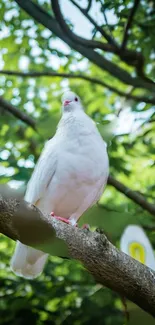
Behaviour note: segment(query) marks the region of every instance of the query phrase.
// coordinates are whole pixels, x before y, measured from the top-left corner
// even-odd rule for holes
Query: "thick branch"
[[[23,112],[19,110],[14,106],[7,101],[5,100],[1,97],[0,98],[0,106],[4,109],[6,110],[13,115],[18,118],[25,123],[30,126],[34,129],[36,129],[35,125],[35,121]]]
[[[92,49],[85,46],[80,45],[76,42],[73,42],[64,32],[60,27],[58,23],[55,19],[39,6],[34,3],[30,0],[25,1],[19,0],[15,0],[19,5],[21,8],[25,10],[28,14],[50,30],[61,39],[66,42],[69,46],[77,51],[87,58],[92,62],[102,69],[109,72],[111,74],[123,82],[127,84],[132,85],[135,87],[143,88],[147,89],[151,91],[154,91],[155,86],[151,83],[141,79],[142,78],[136,78],[132,77],[123,69],[114,64],[103,57]]]
[[[88,40],[84,38],[79,36],[72,32],[70,28],[68,26],[64,19],[60,9],[59,2],[58,0],[51,0],[51,3],[53,11],[57,21],[59,22],[60,26],[62,29],[72,41],[77,42],[82,45],[86,46],[89,48],[96,49],[94,48],[102,49],[104,50],[106,45],[109,47],[108,45],[109,44],[105,44],[99,41],[93,40]],[[104,37],[106,36],[107,39],[107,37],[105,34]]]
[[[44,77],[42,76],[49,77],[58,77],[74,79],[80,79],[99,85],[109,89],[109,90],[118,94],[119,96],[124,97],[127,99],[129,99],[133,100],[137,102],[144,102],[148,103],[155,104],[155,97],[151,96],[136,96],[132,95],[129,93],[122,92],[122,91],[110,85],[109,85],[103,81],[93,77],[90,77],[86,75],[77,74],[67,73],[60,73],[53,71],[48,71],[42,72],[32,71],[26,72],[20,71],[0,70],[0,74],[10,75],[13,76],[28,77],[32,78],[39,77]]]
[[[77,4],[74,0],[70,0],[85,16],[95,27],[105,38],[108,42],[107,44],[98,41],[92,40],[88,40],[78,36],[72,32],[66,23],[60,10],[60,8],[59,4],[57,0],[51,0],[51,1],[53,5],[53,10],[58,21],[61,27],[72,40],[77,42],[82,45],[84,45],[93,49],[98,48],[108,52],[114,53],[118,55],[123,61],[132,66],[136,67],[137,73],[140,76],[145,80],[152,83],[154,82],[145,76],[143,71],[144,61],[142,54],[135,51],[122,48],[119,47],[112,37],[105,32],[103,28],[97,25],[96,23],[86,11]],[[107,20],[104,12],[105,19],[107,23]]]
[[[142,195],[135,191],[133,191],[129,188],[117,180],[115,179],[111,176],[109,176],[108,180],[108,184],[113,186],[114,187],[119,191],[132,200],[137,204],[143,208],[143,209],[148,211],[148,212],[154,216],[155,216],[155,205],[148,202]]]
[[[123,50],[126,46],[128,40],[129,32],[129,31],[131,28],[134,16],[138,8],[138,6],[140,2],[140,0],[135,0],[128,19],[125,29],[123,40],[122,44],[122,48]]]
[[[142,54],[138,52],[128,49],[122,49],[116,42],[113,38],[113,36],[111,36],[105,32],[103,28],[97,24],[91,16],[81,7],[80,7],[78,3],[73,0],[70,0],[82,13],[94,26],[97,32],[98,31],[99,31],[103,37],[107,40],[109,44],[106,44],[102,43],[102,50],[113,53],[119,56],[123,61],[132,66],[136,67],[137,73],[137,74],[150,82],[152,82],[150,79],[146,78],[143,72],[144,60],[144,58]],[[103,12],[103,13],[106,23],[106,25],[109,27],[105,13],[104,9]],[[111,32],[110,27],[109,30]]]
[[[43,216],[39,210],[28,203],[12,198],[5,197],[5,199],[1,197],[0,202],[0,231],[5,235],[15,240],[19,240],[23,243],[42,250],[52,255],[53,246],[55,241],[61,242],[64,247],[68,249],[69,256],[82,262],[87,269],[94,277],[97,281],[131,300],[143,309],[155,317],[155,272],[127,255],[121,252],[109,242],[104,234],[88,232],[65,224],[48,216]]]

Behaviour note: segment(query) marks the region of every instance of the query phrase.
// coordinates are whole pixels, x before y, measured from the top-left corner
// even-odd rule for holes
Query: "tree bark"
[[[86,268],[94,277],[96,281],[126,297],[151,315],[155,317],[155,272],[119,250],[109,242],[105,235],[97,232],[92,232],[73,227],[55,219],[48,215],[44,215],[34,206],[22,200],[17,199],[12,193],[4,194],[0,198],[0,232],[14,240],[19,240],[25,244],[42,250],[47,253],[54,255],[69,256],[74,259],[81,261]]]

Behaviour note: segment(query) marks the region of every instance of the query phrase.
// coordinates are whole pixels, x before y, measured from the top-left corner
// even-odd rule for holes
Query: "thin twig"
[[[41,77],[59,77],[71,79],[80,79],[96,84],[109,89],[109,90],[118,94],[119,96],[124,97],[127,99],[136,101],[137,102],[144,102],[152,104],[155,104],[155,97],[149,95],[147,96],[135,96],[130,94],[130,92],[125,93],[118,89],[110,85],[109,85],[103,81],[93,77],[90,77],[86,75],[77,74],[67,73],[60,73],[53,71],[47,71],[43,72],[31,71],[27,72],[19,71],[11,70],[13,71],[7,70],[0,70],[0,74],[2,74],[14,76],[18,76],[28,78],[28,77],[32,78]]]
[[[73,0],[70,0],[72,4],[74,4],[81,12],[94,26],[97,31],[101,33],[101,34],[108,42],[110,44],[113,46],[118,48],[118,46],[114,39],[108,34],[106,33],[102,27],[97,24],[93,18],[89,15],[87,11],[80,6],[78,6],[80,5]]]
[[[146,210],[151,214],[154,216],[155,216],[155,205],[150,203],[146,200],[144,196],[141,195],[135,191],[132,190],[117,180],[115,179],[111,176],[109,176],[108,180],[108,184],[113,186],[114,187],[119,191],[129,198],[144,209],[145,210]]]
[[[140,2],[140,0],[135,0],[128,19],[125,29],[124,35],[121,48],[124,49],[126,47],[128,39],[129,33],[129,29],[130,31],[133,22],[133,18],[138,8],[138,6]]]
[[[36,130],[36,124],[34,120],[23,112],[18,109],[7,101],[5,100],[1,97],[0,98],[0,106],[4,109],[6,110],[13,115],[18,118],[25,123],[31,127],[35,130]]]
[[[114,40],[110,26],[108,22],[105,10],[105,8],[103,8],[103,5],[101,8],[104,18],[106,25],[106,26],[108,29],[113,40]]]
[[[86,13],[87,12],[90,10],[92,4],[92,0],[88,0],[88,4],[86,8],[84,9]]]

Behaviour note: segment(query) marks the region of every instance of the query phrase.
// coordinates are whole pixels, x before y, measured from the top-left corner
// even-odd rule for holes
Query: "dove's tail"
[[[45,254],[42,252],[33,248],[27,246],[19,242],[17,242],[14,254],[11,260],[11,264],[10,265],[12,270],[16,275],[21,276],[25,278],[31,279],[35,278],[40,275],[43,270],[48,254]]]

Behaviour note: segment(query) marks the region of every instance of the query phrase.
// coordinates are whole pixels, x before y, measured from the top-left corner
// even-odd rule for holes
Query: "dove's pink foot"
[[[54,212],[51,212],[51,216],[55,218],[56,218],[56,219],[68,224],[73,225],[71,221],[71,220],[68,219],[63,217],[57,216],[55,216]],[[74,225],[77,226],[77,224]]]
[[[70,224],[70,221],[67,219],[59,216],[55,216],[54,212],[51,212],[51,216],[57,219],[58,220],[62,221],[68,224]]]

